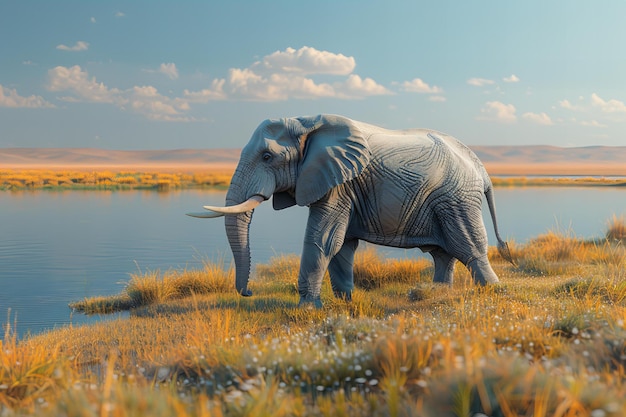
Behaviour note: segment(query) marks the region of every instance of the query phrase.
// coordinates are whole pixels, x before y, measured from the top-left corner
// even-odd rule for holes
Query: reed
[[[626,220],[624,216],[619,217],[613,214],[613,217],[609,220],[606,235],[607,240],[626,241]]]
[[[568,187],[575,186],[581,187],[598,186],[626,186],[626,179],[622,178],[590,177],[502,177],[494,176],[491,178],[494,186],[501,187],[538,187],[547,186],[551,187],[560,186]]]
[[[43,169],[0,169],[0,190],[45,189],[53,190],[58,189],[146,189],[165,190],[182,188],[225,187],[229,185],[233,172],[208,168],[203,171],[186,172],[182,169],[178,172],[160,172],[156,171],[144,172],[121,169],[117,171],[109,170],[75,170],[67,169],[61,170]],[[590,177],[571,178],[533,177],[500,177],[494,176],[491,181],[496,187],[579,186],[626,186],[626,180],[618,178]]]
[[[49,347],[38,344],[27,344],[19,343],[9,321],[4,327],[4,336],[0,343],[0,410],[5,408],[10,409],[21,407],[34,411],[36,404],[45,402],[47,398],[67,389],[75,381],[75,375],[70,363],[61,356],[58,345]]]
[[[224,270],[221,263],[216,264],[204,261],[202,270],[192,270],[186,269],[179,271],[173,270],[163,274],[159,271],[152,271],[133,273],[122,294],[105,297],[98,296],[71,303],[70,308],[77,312],[88,314],[107,314],[174,300],[197,295],[222,292],[230,290],[234,275],[232,269]]]
[[[324,307],[320,310],[297,309],[297,256],[278,257],[259,267],[252,283],[255,297],[241,298],[233,288],[234,277],[219,264],[208,264],[198,271],[140,272],[133,276],[121,296],[133,301],[130,316],[87,326],[68,326],[19,341],[7,334],[0,350],[0,400],[2,415],[219,416],[302,416],[306,415],[435,416],[483,415],[504,416],[621,416],[626,414],[626,267],[621,243],[607,239],[584,241],[566,233],[550,232],[523,245],[513,245],[518,266],[509,265],[492,253],[494,268],[503,281],[497,286],[478,288],[460,265],[452,286],[432,285],[428,265],[423,259],[391,261],[366,248],[357,258],[356,268],[366,284],[357,286],[351,303],[333,299],[328,277],[323,284]],[[543,269],[525,267],[533,260]],[[556,274],[552,263],[564,264]],[[383,284],[371,283],[380,275]]]
[[[162,191],[173,189],[188,188],[225,187],[229,184],[232,173],[219,170],[208,170],[204,172],[190,173],[182,172],[172,173],[150,172],[138,172],[125,170],[115,171],[108,170],[98,171],[60,170],[34,169],[26,170],[1,169],[0,174],[0,190],[47,189],[45,190],[88,189],[126,190],[131,189],[150,189]]]

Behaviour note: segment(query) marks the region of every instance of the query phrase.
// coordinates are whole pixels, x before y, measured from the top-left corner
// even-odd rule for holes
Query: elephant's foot
[[[479,258],[471,260],[467,265],[468,268],[475,282],[476,283],[481,285],[494,284],[499,283],[498,277],[492,268],[486,256],[483,258]]]
[[[350,302],[352,301],[352,292],[350,291],[344,291],[336,290],[334,291],[333,292],[334,296],[339,299]]]
[[[322,304],[320,296],[315,297],[309,296],[304,296],[306,297],[301,297],[298,306],[299,308],[310,309],[321,309],[323,305]]]

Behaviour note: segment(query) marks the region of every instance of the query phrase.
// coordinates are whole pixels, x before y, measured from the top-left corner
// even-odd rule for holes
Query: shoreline
[[[82,172],[104,171],[135,172],[160,172],[169,173],[178,172],[187,173],[224,172],[234,172],[238,162],[187,162],[183,161],[151,162],[142,161],[132,162],[126,161],[118,163],[102,162],[104,163],[46,162],[37,163],[30,162],[12,162],[0,164],[0,170],[27,171],[31,170],[56,172],[70,170]],[[583,176],[606,177],[617,177],[626,176],[626,163],[553,163],[517,163],[495,162],[483,162],[490,176],[508,176],[522,177],[545,176],[567,176],[578,177]]]
[[[9,164],[0,168],[0,191],[35,190],[154,190],[163,191],[196,188],[220,188],[227,187],[236,168],[236,163],[185,164],[148,163],[138,164],[104,164],[100,165],[70,164],[59,165],[45,164]],[[493,185],[497,187],[562,186],[615,186],[626,187],[626,167],[603,166],[604,170],[595,165],[568,167],[562,165],[550,166],[500,164],[500,165],[487,164],[486,168],[490,175]]]

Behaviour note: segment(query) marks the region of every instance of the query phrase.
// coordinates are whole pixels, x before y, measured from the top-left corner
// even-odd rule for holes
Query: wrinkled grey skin
[[[304,239],[298,282],[300,305],[310,303],[321,307],[320,291],[324,273],[328,270],[335,295],[350,300],[353,289],[353,262],[359,240],[381,245],[405,248],[419,248],[434,258],[434,282],[452,284],[454,264],[459,259],[469,270],[477,284],[497,283],[498,279],[487,258],[487,236],[481,213],[482,198],[486,196],[501,254],[512,262],[507,246],[498,233],[491,181],[483,165],[471,150],[452,137],[439,132],[421,129],[393,131],[334,115],[315,116],[263,121],[243,150],[226,197],[226,206],[234,206],[256,195],[267,201],[273,196],[273,207],[279,210],[295,205],[309,206],[309,216]],[[236,290],[244,296],[252,295],[247,287],[250,273],[249,229],[253,211],[238,214],[227,214],[225,218],[226,231],[236,266]]]

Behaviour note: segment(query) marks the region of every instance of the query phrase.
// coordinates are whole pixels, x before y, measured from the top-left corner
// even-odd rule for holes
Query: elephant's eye
[[[268,152],[264,152],[262,156],[262,160],[265,162],[270,162],[272,159],[272,154]]]

